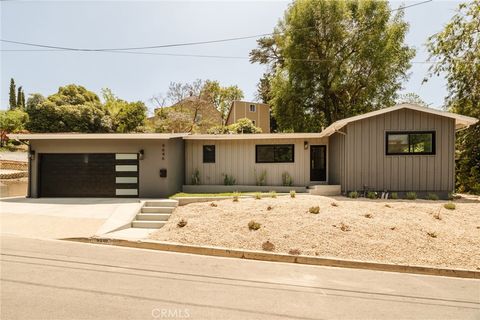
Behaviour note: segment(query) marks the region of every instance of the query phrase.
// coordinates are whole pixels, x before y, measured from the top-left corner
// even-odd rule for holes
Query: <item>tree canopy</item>
[[[102,90],[104,101],[104,106],[108,115],[111,117],[112,125],[112,129],[114,132],[123,133],[132,132],[137,130],[143,126],[146,118],[147,108],[144,103],[140,101],[134,102],[128,102],[117,97],[113,93],[110,89],[107,88]]]
[[[317,131],[323,126],[327,126],[336,120],[392,105],[410,66],[410,60],[414,55],[414,50],[403,43],[409,26],[403,19],[403,11],[399,10],[393,17],[387,1],[319,0],[298,0],[291,4],[276,27],[272,36],[262,38],[258,40],[258,48],[251,51],[251,61],[268,65],[268,71],[259,84],[259,96],[270,103],[280,130],[309,131]]]
[[[13,110],[3,111],[2,109],[0,112],[0,146],[4,146],[4,144],[7,139],[7,134],[17,132],[23,130],[28,120],[28,115],[23,111],[19,109],[15,109]]]

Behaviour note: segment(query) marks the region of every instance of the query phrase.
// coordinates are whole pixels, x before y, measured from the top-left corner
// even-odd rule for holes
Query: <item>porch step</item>
[[[141,213],[170,213],[176,208],[174,207],[152,207],[154,206],[147,207],[145,206],[141,208]]]
[[[134,220],[132,223],[132,227],[135,228],[160,228],[166,224],[166,221],[158,221],[140,220]]]
[[[341,194],[341,186],[339,185],[315,185],[313,186],[309,186],[309,192],[311,195],[332,196],[337,196]]]
[[[173,208],[179,205],[177,200],[169,199],[165,199],[163,200],[150,200],[145,202],[144,207],[168,207]]]
[[[170,215],[171,214],[166,214],[148,213],[139,213],[141,214],[137,214],[136,219],[138,222],[139,220],[146,221],[144,220],[151,221],[166,221],[169,219]]]

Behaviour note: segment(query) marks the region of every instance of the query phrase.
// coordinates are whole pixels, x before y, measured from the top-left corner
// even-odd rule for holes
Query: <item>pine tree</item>
[[[24,104],[23,106],[22,101],[23,93],[22,86],[19,86],[18,89],[17,93],[17,97],[16,108],[19,109],[24,109]]]
[[[25,93],[24,92],[22,88],[22,96],[21,100],[22,104],[22,109],[25,109],[26,107]]]
[[[15,109],[16,107],[16,93],[15,82],[13,78],[11,78],[9,96],[9,105],[11,110]]]

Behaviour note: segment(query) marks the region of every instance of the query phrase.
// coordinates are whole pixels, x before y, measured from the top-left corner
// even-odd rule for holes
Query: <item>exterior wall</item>
[[[261,103],[248,102],[240,101],[233,101],[232,109],[228,116],[226,124],[228,125],[234,123],[238,120],[242,118],[247,118],[255,122],[256,126],[262,129],[262,133],[270,133],[270,109],[269,105]],[[252,113],[248,107],[252,104],[256,105],[256,111]]]
[[[139,197],[154,198],[169,196],[181,190],[183,183],[184,153],[184,141],[180,138],[165,140],[32,140],[30,143],[32,148],[36,153],[35,160],[32,161],[31,184],[31,197],[38,197],[38,164],[39,154],[44,153],[138,153],[142,148],[144,151],[144,159],[139,161]],[[161,178],[159,172],[160,169],[167,169],[167,178]],[[162,160],[163,148],[165,151],[165,159]]]
[[[454,182],[455,166],[454,162],[455,144],[455,120],[450,118],[407,109],[403,109],[350,123],[346,126],[345,148],[344,191],[362,190],[364,186],[377,191],[421,191],[450,192],[454,190]],[[385,131],[408,131],[410,130],[431,130],[436,132],[436,155],[386,155]],[[338,168],[333,176],[337,179],[338,175]],[[334,142],[338,138],[334,137]]]
[[[327,145],[327,181],[328,179],[328,154],[329,150],[327,137],[322,139],[264,139],[256,140],[250,139],[240,140],[186,140],[185,151],[185,178],[186,184],[190,184],[192,175],[195,169],[198,169],[200,174],[200,184],[213,185],[223,185],[223,174],[228,174],[233,176],[236,180],[236,185],[256,185],[254,170],[260,175],[263,170],[267,170],[266,185],[282,185],[282,173],[287,172],[291,175],[295,186],[305,186],[316,183],[310,182],[310,145]],[[255,144],[294,144],[294,163],[255,163]],[[203,145],[216,145],[216,163],[203,163]],[[304,149],[304,141],[308,141],[309,145],[307,150]]]
[[[342,191],[344,191],[345,181],[344,182],[345,154],[345,135],[340,133],[335,133],[329,137],[329,142],[330,148],[330,152],[328,153],[330,166],[328,170],[329,172],[329,184],[342,185]]]

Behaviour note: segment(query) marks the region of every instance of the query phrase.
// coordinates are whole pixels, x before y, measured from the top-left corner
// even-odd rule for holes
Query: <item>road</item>
[[[463,279],[312,266],[223,258],[78,243],[55,240],[30,239],[3,235],[1,239],[1,319],[215,319],[423,319],[480,319],[480,281]]]

